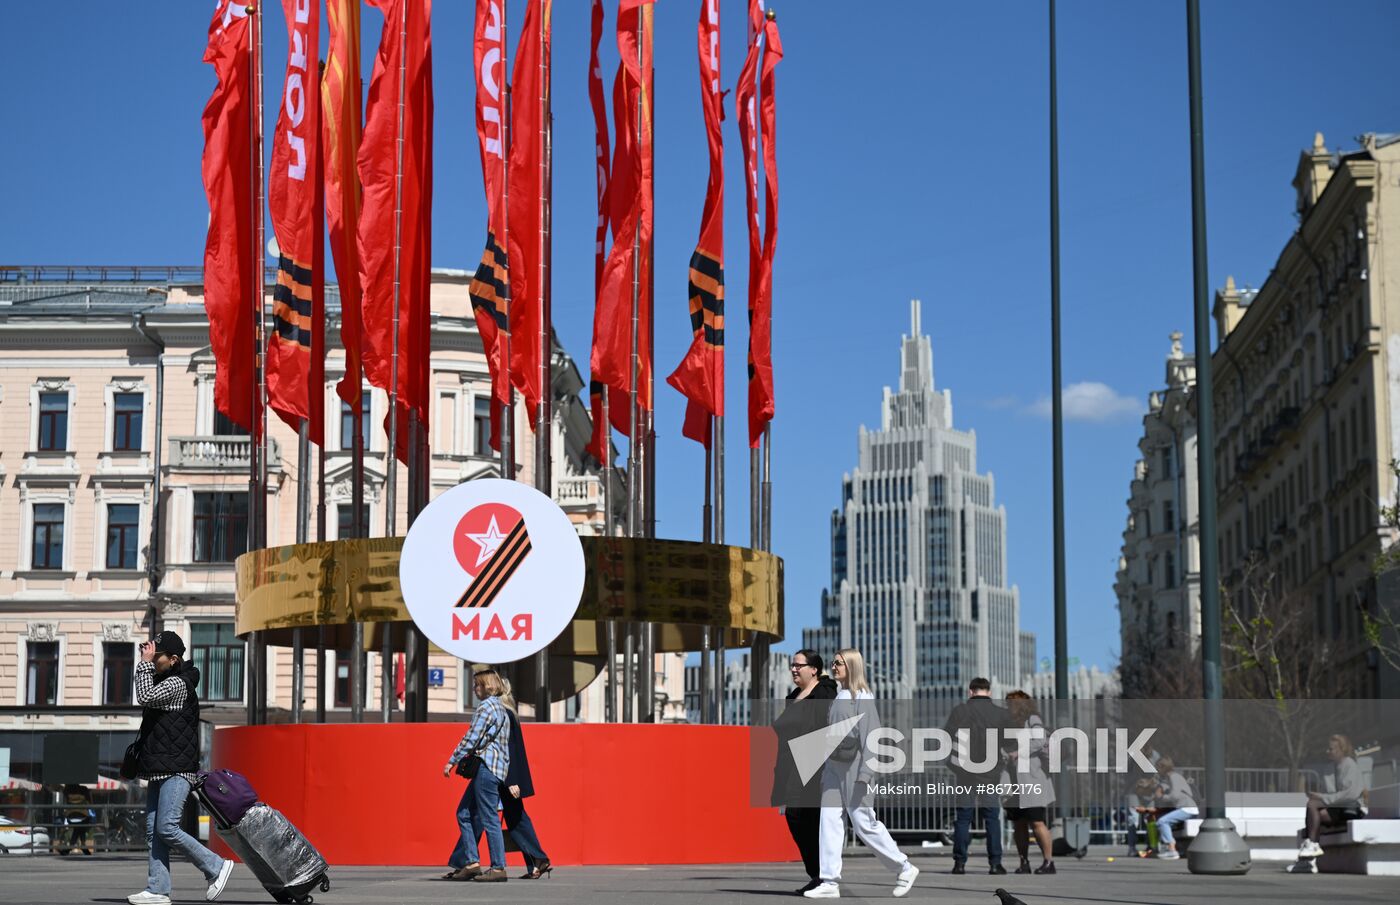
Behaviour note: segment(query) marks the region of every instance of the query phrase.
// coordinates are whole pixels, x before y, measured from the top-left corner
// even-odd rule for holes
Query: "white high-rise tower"
[[[857,647],[865,655],[871,684],[881,696],[950,703],[965,697],[967,682],[976,675],[991,678],[996,696],[1015,688],[1020,678],[1035,672],[1034,636],[1019,630],[1019,591],[1007,578],[1005,508],[995,505],[993,476],[976,471],[976,432],[953,429],[951,392],[934,390],[931,339],[922,333],[920,301],[911,302],[912,330],[902,341],[899,392],[885,388],[880,431],[860,430],[858,468],[843,477],[841,507],[832,513],[832,589],[823,593],[821,627],[803,630],[803,643],[830,659],[839,647]]]

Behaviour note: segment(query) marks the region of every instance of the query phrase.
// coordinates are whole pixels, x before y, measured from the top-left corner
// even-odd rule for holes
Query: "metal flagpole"
[[[712,673],[712,661],[711,626],[705,625],[702,630],[701,641],[698,699],[699,722],[704,723],[710,720]],[[709,434],[704,456],[705,471],[702,528],[702,540],[707,544],[713,542],[714,528],[712,501],[712,489],[714,469],[714,459],[712,449],[714,438],[715,420],[714,416],[709,416],[707,426]]]
[[[501,124],[503,159],[507,162],[505,177],[501,180],[502,192],[502,229],[501,246],[507,258],[507,278],[505,282],[505,304],[507,325],[500,367],[505,370],[503,376],[507,392],[507,400],[502,405],[499,424],[500,440],[501,478],[514,481],[516,472],[513,446],[514,430],[514,390],[511,379],[510,363],[512,338],[509,331],[509,316],[513,301],[509,271],[509,164],[512,135],[510,126],[513,113],[513,91],[510,79],[511,74],[505,50],[508,42],[507,2],[500,5],[504,113]]]
[[[725,439],[724,434],[725,418],[716,415],[712,422],[712,434],[715,452],[714,465],[715,508],[714,513],[714,542],[721,545],[725,544],[725,466],[724,461]],[[723,671],[723,653],[725,642],[725,628],[721,627],[715,630],[707,629],[706,634],[715,634],[712,674],[717,675]],[[721,688],[717,685],[713,685],[711,697],[711,713],[708,718],[712,722],[719,722],[718,711],[720,698],[713,693]],[[720,680],[712,677],[712,684]]]
[[[296,543],[303,544],[308,542],[310,511],[310,474],[309,423],[304,418],[299,426],[298,437],[297,511]],[[293,723],[301,723],[303,719],[304,673],[304,654],[302,630],[299,626],[292,629],[292,689],[291,712]],[[308,392],[314,392],[314,388],[308,387]],[[313,349],[312,354],[318,354]]]
[[[1049,0],[1050,126],[1050,221],[1052,429],[1054,599],[1055,693],[1058,701],[1068,701],[1067,605],[1065,549],[1063,426],[1061,363],[1058,149],[1057,61],[1056,48],[1056,0]]]
[[[267,546],[267,513],[266,498],[267,476],[265,343],[267,336],[263,293],[265,282],[263,257],[265,253],[263,178],[263,90],[262,17],[259,10],[250,8],[252,33],[250,42],[251,76],[253,84],[253,101],[251,105],[253,153],[253,251],[252,310],[255,340],[254,358],[256,386],[251,425],[255,438],[250,447],[249,550],[261,549]],[[254,631],[249,634],[249,652],[248,723],[256,725],[266,721],[266,644],[261,632]]]
[[[1200,545],[1201,648],[1205,713],[1205,819],[1187,854],[1189,870],[1198,874],[1246,874],[1251,862],[1249,847],[1224,813],[1225,733],[1222,705],[1221,642],[1221,612],[1219,592],[1213,397],[1211,366],[1211,319],[1208,278],[1199,21],[1199,0],[1187,0],[1193,252],[1193,272],[1196,372],[1197,438]]]
[[[648,333],[646,348],[648,363],[646,378],[646,399],[652,403],[643,409],[643,486],[642,513],[644,537],[656,537],[656,447],[654,403],[655,295],[655,241],[654,234],[648,244],[648,283],[646,296]],[[640,694],[648,722],[655,720],[655,624],[648,621],[641,623],[640,654]],[[648,186],[650,210],[655,210],[654,142],[655,138],[656,106],[654,98],[649,98],[647,107],[650,117],[650,139],[647,144],[647,152],[652,165],[653,177]],[[647,29],[647,9],[639,9],[639,23],[642,33],[644,48],[653,38],[653,29]],[[654,52],[643,61],[650,65],[642,73],[642,87],[654,83]],[[640,133],[643,123],[639,114],[638,127]]]
[[[318,445],[317,460],[318,492],[316,510],[316,539],[318,543],[326,540],[326,523],[325,436],[323,423],[322,443]],[[325,720],[325,663],[326,631],[324,626],[318,626],[317,633],[316,660],[316,721],[322,724]],[[324,362],[326,350],[324,344],[321,353]]]
[[[611,539],[614,535],[612,484],[613,475],[611,429],[609,409],[609,387],[602,388],[602,410],[603,434],[601,451],[604,458],[601,474],[603,482],[602,498],[604,513],[604,536]],[[618,626],[616,620],[610,619],[605,622],[607,663],[606,678],[606,696],[604,704],[605,721],[609,723],[617,722],[617,682]]]
[[[539,321],[540,325],[539,376],[540,391],[535,430],[535,467],[536,489],[552,498],[552,173],[552,124],[551,91],[552,54],[549,42],[545,41],[546,15],[540,15],[539,22],[541,37],[539,114],[540,122],[541,163],[540,230],[538,243],[540,299]],[[547,647],[536,654],[537,684],[535,706],[536,722],[548,722],[550,718],[550,688],[549,655]]]
[[[636,538],[642,535],[642,510],[645,458],[643,434],[645,428],[641,412],[640,371],[640,276],[641,226],[639,209],[639,219],[633,235],[633,279],[631,303],[631,362],[629,388],[629,445],[627,533],[629,537]],[[625,643],[623,720],[630,723],[636,720],[637,636],[637,624],[628,623]],[[638,10],[637,44],[639,83],[636,88],[635,132],[637,153],[641,154],[642,136],[642,93],[646,77],[642,71],[645,28],[644,30],[644,8]]]

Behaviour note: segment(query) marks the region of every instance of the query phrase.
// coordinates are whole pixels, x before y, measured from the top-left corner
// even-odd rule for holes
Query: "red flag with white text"
[[[210,25],[203,61],[213,65],[218,83],[202,114],[204,138],[202,177],[210,210],[204,257],[204,300],[216,369],[214,398],[217,410],[250,431],[255,429],[257,400],[254,320],[261,302],[261,250],[253,248],[253,157],[251,148],[252,100],[250,57],[251,24],[245,4],[224,0],[217,6]]]
[[[764,44],[761,79],[761,137],[765,170],[765,212],[764,239],[759,265],[755,295],[751,296],[750,329],[749,397],[750,447],[757,447],[764,430],[775,414],[771,336],[773,293],[772,289],[773,265],[778,229],[778,177],[776,159],[776,119],[775,70],[784,55],[776,21],[770,14],[764,26]]]
[[[268,339],[266,380],[269,406],[294,430],[311,417],[311,395],[321,389],[310,384],[312,362],[314,325],[324,312],[316,310],[314,260],[323,244],[318,202],[321,179],[319,151],[320,111],[319,68],[319,4],[313,0],[282,0],[288,31],[288,58],[279,116],[274,132],[269,176],[268,203],[279,255],[277,280],[273,292],[273,328]],[[320,442],[320,424],[308,426],[313,441]]]

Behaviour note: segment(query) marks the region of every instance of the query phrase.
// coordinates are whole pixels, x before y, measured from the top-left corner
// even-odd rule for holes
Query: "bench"
[[[1298,845],[1296,835],[1305,820],[1306,796],[1300,793],[1226,793],[1225,815],[1233,824],[1237,833],[1248,842],[1253,861],[1266,861],[1290,862],[1296,860]],[[1204,817],[1188,819],[1178,836],[1194,838],[1198,833]]]
[[[1325,852],[1316,860],[1319,872],[1349,873],[1376,876],[1400,876],[1400,820],[1361,818],[1350,821],[1343,827],[1329,832],[1325,830],[1321,833],[1319,843]],[[1302,834],[1298,835],[1300,843]]]

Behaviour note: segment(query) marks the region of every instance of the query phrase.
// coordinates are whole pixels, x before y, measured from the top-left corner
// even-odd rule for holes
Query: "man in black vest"
[[[196,689],[200,677],[199,670],[185,659],[185,646],[180,636],[166,630],[140,647],[141,661],[135,669],[136,700],[144,707],[139,739],[141,748],[138,777],[147,780],[146,834],[149,848],[147,884],[145,890],[127,897],[130,905],[170,905],[171,879],[169,865],[171,847],[181,850],[204,875],[209,884],[205,898],[212,901],[223,892],[234,863],[219,857],[181,829],[180,820],[200,763],[199,704]]]

